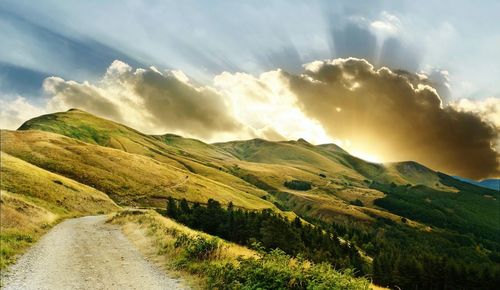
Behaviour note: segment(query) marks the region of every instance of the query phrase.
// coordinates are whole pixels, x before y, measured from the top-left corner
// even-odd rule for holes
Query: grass
[[[30,120],[21,125],[20,130],[38,130],[55,133],[73,138],[91,144],[104,146],[139,155],[146,156],[179,169],[186,170],[225,184],[236,189],[259,197],[265,195],[263,191],[230,174],[226,173],[224,169],[227,161],[235,159],[232,155],[216,147],[194,139],[184,138],[179,136],[168,134],[160,136],[152,136],[144,134],[124,125],[110,121],[76,109],[72,109],[66,112],[44,115]]]
[[[76,216],[111,212],[120,208],[105,194],[97,190],[56,174],[47,171],[5,153],[1,151],[1,185],[0,202],[1,206],[0,217],[0,270],[15,261],[17,255],[23,252],[51,227],[63,219]]]
[[[259,139],[212,144],[174,135],[149,136],[126,126],[100,118],[79,110],[65,112],[42,116],[26,122],[21,128],[23,132],[3,132],[2,146],[9,153],[38,166],[68,177],[106,193],[119,203],[125,205],[163,207],[168,195],[178,199],[185,198],[190,201],[205,203],[210,197],[219,200],[226,205],[230,200],[237,206],[250,209],[270,208],[295,211],[303,215],[330,221],[344,217],[370,222],[379,217],[396,220],[390,209],[378,207],[373,202],[385,196],[381,190],[369,187],[372,183],[404,185],[425,184],[429,189],[453,194],[459,192],[463,185],[454,186],[444,182],[438,173],[414,162],[405,162],[385,164],[370,163],[350,155],[334,144],[312,145],[303,140],[274,142]],[[300,180],[311,184],[311,189],[305,192],[287,188],[284,183],[291,180]],[[359,199],[364,206],[358,206],[351,204]]]
[[[224,184],[205,177],[141,155],[128,153],[123,151],[86,143],[57,134],[39,131],[3,131],[2,145],[3,150],[17,157],[47,170],[54,172],[95,188],[105,193],[121,205],[163,207],[167,197],[185,198],[190,201],[204,203],[210,198],[218,198],[224,205],[232,201],[234,205],[250,209],[275,208],[273,204],[244,191],[236,189]]]
[[[307,261],[292,258],[279,251],[264,253],[233,244],[215,237],[190,229],[152,211],[135,211],[122,211],[113,217],[109,222],[121,225],[132,240],[143,245],[142,250],[150,255],[156,256],[155,261],[166,269],[175,271],[190,282],[191,286],[209,289],[369,289],[369,283],[366,279],[353,277],[350,272],[339,272],[324,264],[315,265]],[[129,232],[143,232],[150,243],[139,242],[142,238]],[[155,253],[147,252],[151,247],[155,248]]]
[[[232,200],[235,205],[248,208],[278,207],[282,209],[295,209],[299,207],[303,213],[308,207],[299,204],[304,201],[313,208],[320,209],[304,212],[309,216],[331,219],[340,214],[367,220],[361,208],[348,207],[353,200],[360,199],[366,207],[375,208],[372,202],[383,194],[369,188],[369,181],[376,180],[382,182],[402,184],[421,182],[418,177],[425,172],[425,180],[435,183],[435,172],[428,170],[420,170],[423,166],[408,166],[395,164],[383,165],[369,163],[350,155],[336,145],[330,144],[315,146],[303,140],[296,141],[274,142],[259,139],[213,144],[207,144],[198,140],[170,134],[150,136],[123,125],[77,110],[41,116],[26,122],[20,129],[27,130],[26,135],[34,134],[32,130],[41,130],[64,135],[91,144],[109,147],[134,155],[121,154],[115,151],[96,149],[90,146],[62,144],[57,149],[54,141],[36,146],[34,154],[29,153],[30,147],[24,153],[15,148],[10,153],[48,169],[93,186],[108,194],[121,204],[162,207],[166,197],[185,198],[191,201],[204,202],[211,197],[226,203]],[[311,184],[313,195],[306,198],[300,193],[285,187],[284,183],[291,180],[302,180]],[[50,156],[55,156],[61,150],[68,158],[54,160],[39,158],[41,151],[55,151]],[[273,196],[272,191],[287,192],[294,202],[290,204]],[[48,135],[47,139],[58,139],[59,144],[67,142],[56,135]],[[174,186],[188,176],[188,181],[181,186]],[[109,167],[115,174],[105,172]],[[98,150],[99,154],[85,152]],[[148,157],[141,160],[137,155]],[[69,157],[68,150],[74,155]]]

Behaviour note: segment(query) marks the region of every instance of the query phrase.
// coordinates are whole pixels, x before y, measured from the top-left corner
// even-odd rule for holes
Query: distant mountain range
[[[462,181],[466,182],[482,187],[495,190],[500,191],[500,179],[486,179],[481,181],[477,181],[461,177],[457,176],[452,176],[455,178]]]

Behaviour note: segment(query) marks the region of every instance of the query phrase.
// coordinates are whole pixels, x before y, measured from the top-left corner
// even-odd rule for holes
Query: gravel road
[[[143,257],[121,232],[118,227],[105,223],[106,216],[89,216],[65,221],[55,227],[13,265],[3,282],[5,290],[18,289],[26,290],[35,289],[133,289],[186,289],[180,280],[167,277],[162,271],[147,261]]]

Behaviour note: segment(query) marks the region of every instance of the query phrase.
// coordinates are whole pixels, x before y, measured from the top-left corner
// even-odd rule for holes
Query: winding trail
[[[180,280],[167,277],[165,273],[146,260],[121,232],[119,227],[105,223],[106,216],[90,216],[67,220],[56,226],[50,231],[34,246],[13,265],[3,281],[5,290],[20,289],[24,290],[39,289],[131,289],[187,289]]]

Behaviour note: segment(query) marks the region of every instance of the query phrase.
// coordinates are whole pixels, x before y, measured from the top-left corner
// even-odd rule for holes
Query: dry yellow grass
[[[181,254],[182,249],[174,246],[177,238],[181,235],[187,235],[192,237],[199,236],[210,239],[215,237],[205,233],[191,229],[168,218],[162,216],[156,212],[151,210],[127,210],[118,213],[111,217],[109,222],[120,225],[124,233],[132,242],[146,257],[165,270],[181,277],[185,280],[194,288],[202,288],[204,277],[190,273],[177,267],[176,262]],[[242,246],[217,238],[220,246],[215,259],[222,261],[230,261],[237,263],[237,257],[258,257],[254,251]]]
[[[118,123],[98,117],[80,110],[73,109],[68,111],[41,116],[30,120],[21,126],[21,130],[41,130],[56,133],[89,143],[108,147],[131,153],[148,157],[182,170],[186,170],[225,184],[238,190],[258,196],[264,196],[264,192],[236,177],[226,173],[222,170],[228,160],[235,160],[233,156],[216,147],[194,139],[184,138],[175,135],[155,136],[150,136]]]
[[[120,208],[105,194],[94,189],[64,177],[47,171],[5,153],[1,152],[1,162],[0,225],[0,268],[3,268],[14,261],[16,256],[21,253],[41,236],[48,229],[62,219],[74,216],[111,212]]]
[[[134,205],[163,207],[167,197],[184,198],[193,202],[205,202],[210,198],[216,199],[225,205],[232,201],[234,205],[250,209],[276,208],[273,204],[248,193],[202,176],[141,155],[131,154],[120,150],[89,144],[57,134],[39,131],[22,131],[18,132],[2,131],[2,147],[4,151],[45,169],[52,171],[93,187],[107,194],[116,201],[124,205]]]

